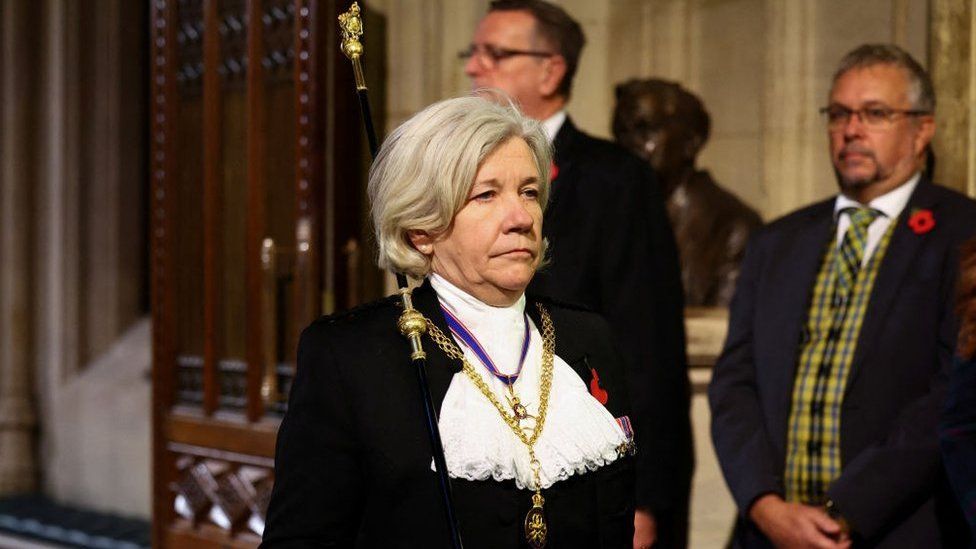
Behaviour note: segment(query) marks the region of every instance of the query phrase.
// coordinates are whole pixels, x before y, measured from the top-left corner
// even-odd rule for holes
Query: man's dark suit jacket
[[[584,134],[567,118],[554,140],[555,160],[558,170],[544,219],[543,234],[549,240],[551,264],[538,273],[529,288],[533,291],[565,301],[583,304],[606,317],[628,361],[635,415],[640,417],[643,441],[637,451],[651,456],[650,470],[639,479],[637,505],[650,508],[660,519],[675,515],[686,521],[690,482],[694,461],[689,413],[690,393],[687,371],[683,317],[683,299],[677,250],[662,198],[649,165],[616,145]],[[666,541],[673,533],[663,532]]]
[[[431,469],[431,452],[414,368],[409,361],[409,345],[395,327],[401,309],[396,299],[390,298],[351,311],[320,319],[305,329],[299,345],[297,374],[277,440],[274,486],[262,548],[349,547],[433,548],[450,546],[435,473]],[[624,457],[593,472],[574,476],[543,491],[551,547],[588,549],[631,547],[633,532],[633,490],[635,458]],[[543,300],[555,327],[556,354],[568,363],[589,387],[594,368],[609,399],[605,406],[616,417],[630,414],[621,357],[606,323],[598,315]],[[530,492],[516,489],[514,482],[453,480],[452,486],[464,547],[494,549],[523,547],[522,522],[531,505]],[[424,336],[430,391],[438,412],[453,377],[460,367]],[[450,333],[429,282],[413,291],[415,307],[446,333]],[[525,309],[537,326],[541,325],[534,298],[530,295]],[[644,467],[638,454],[635,467]]]
[[[953,302],[960,244],[976,231],[976,201],[922,179],[899,218],[875,282],[854,354],[841,412],[841,474],[827,492],[852,527],[856,546],[899,547],[951,547],[960,545],[959,514],[948,499],[939,453],[937,428],[957,333]],[[833,242],[833,198],[795,212],[758,231],[748,248],[731,308],[729,333],[709,387],[714,445],[726,480],[741,513],[734,540],[735,547],[766,547],[769,543],[745,516],[752,503],[764,493],[783,494],[786,440],[796,365],[813,285],[828,241]],[[913,210],[930,209],[936,222],[932,231],[919,235],[906,223]]]

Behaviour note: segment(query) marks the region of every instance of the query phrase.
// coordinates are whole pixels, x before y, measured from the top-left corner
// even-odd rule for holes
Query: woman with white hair
[[[424,280],[413,293],[414,306],[427,318],[427,375],[435,405],[462,538],[466,548],[541,547],[540,530],[546,530],[549,548],[632,547],[634,526],[635,458],[623,364],[606,323],[597,315],[524,293],[546,253],[541,224],[549,192],[550,148],[541,127],[514,108],[474,96],[434,103],[396,129],[383,145],[370,173],[369,190],[381,266]],[[263,547],[443,547],[449,542],[407,340],[398,333],[399,299],[389,298],[317,321],[304,331],[299,345],[297,374],[278,437],[274,488]]]

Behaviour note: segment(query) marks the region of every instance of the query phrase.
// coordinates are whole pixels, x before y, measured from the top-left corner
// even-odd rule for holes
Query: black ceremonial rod
[[[461,549],[462,545],[453,503],[453,499],[435,410],[426,375],[426,355],[422,347],[421,336],[426,332],[427,324],[422,314],[413,308],[410,290],[405,275],[394,272],[403,305],[403,312],[398,321],[398,329],[410,342],[412,362],[415,368],[425,413],[425,418],[444,509],[452,544],[455,549]],[[352,63],[360,107],[372,157],[375,161],[379,146],[372,119],[367,87],[360,60],[365,48],[359,39],[364,31],[358,3],[354,1],[349,10],[338,17],[342,36],[341,49]]]

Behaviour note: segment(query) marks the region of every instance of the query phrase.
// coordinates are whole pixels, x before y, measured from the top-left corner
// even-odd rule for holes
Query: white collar
[[[595,470],[619,458],[618,447],[628,440],[620,426],[608,410],[592,396],[583,380],[562,358],[554,354],[546,425],[534,446],[535,455],[539,462],[541,487],[545,489],[560,481]],[[532,460],[525,445],[517,438],[481,389],[462,371],[454,375],[441,404],[438,422],[448,471],[451,477],[474,481],[514,479],[517,487],[527,489],[535,485]],[[530,336],[523,369],[513,388],[531,415],[538,416],[542,379],[543,338],[534,322],[524,316],[526,299],[524,294],[510,307],[491,307],[434,273],[428,277],[442,306],[460,319],[476,337],[502,373],[513,374],[518,366],[525,329],[529,329]],[[472,350],[458,341],[466,358],[499,402],[506,402],[507,391],[502,381],[488,373]]]
[[[429,277],[432,286],[442,304],[446,306],[452,313],[465,315],[483,315],[490,312],[494,315],[514,314],[520,318],[525,308],[526,299],[524,293],[510,306],[495,306],[489,305],[461,289],[437,273],[431,273]]]
[[[542,125],[550,143],[552,143],[567,118],[567,113],[563,108],[542,122]]]
[[[920,172],[916,172],[907,182],[888,192],[872,200],[866,205],[860,203],[841,193],[836,197],[834,208],[834,215],[836,220],[842,210],[851,207],[862,208],[866,206],[881,212],[887,219],[894,219],[903,211],[920,180]]]
[[[512,305],[504,307],[494,307],[479,300],[437,274],[431,274],[430,280],[442,307],[462,322],[465,327],[474,335],[502,373],[513,373],[518,369],[521,345],[524,339],[527,320],[524,315],[526,299],[524,294]]]

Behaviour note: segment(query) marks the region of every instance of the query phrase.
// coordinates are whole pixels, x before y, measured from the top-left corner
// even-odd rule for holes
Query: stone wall
[[[976,6],[974,1],[942,0],[932,0],[930,43],[931,47],[931,69],[937,97],[937,111],[936,118],[938,129],[934,143],[937,160],[937,180],[976,197]]]
[[[149,436],[148,361],[137,352],[109,352],[145,313],[145,260],[146,116],[145,5],[125,0],[34,1],[7,0],[0,7],[3,60],[0,64],[2,149],[0,169],[0,494],[40,490],[63,502],[129,514],[148,515]],[[126,341],[148,354],[149,339],[132,336]]]
[[[928,2],[901,0],[818,0],[814,2],[770,0],[565,0],[560,3],[581,22],[588,39],[568,110],[581,127],[596,135],[609,137],[614,84],[632,77],[659,77],[677,80],[701,96],[713,119],[713,135],[700,156],[700,165],[712,171],[717,179],[769,219],[836,192],[827,154],[826,131],[817,111],[825,102],[834,66],[845,52],[866,41],[897,42],[925,64],[929,56]],[[467,92],[469,86],[455,53],[466,45],[488,2],[459,0],[375,0],[368,3],[387,17],[390,40],[387,52],[390,128],[432,101]]]

